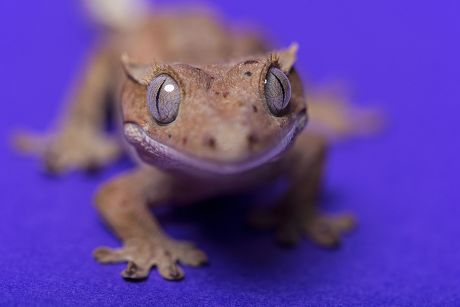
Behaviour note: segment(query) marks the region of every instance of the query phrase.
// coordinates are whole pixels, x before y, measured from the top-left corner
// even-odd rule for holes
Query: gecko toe
[[[340,246],[341,240],[342,235],[348,232],[353,229],[356,225],[356,221],[353,215],[349,214],[344,214],[336,216],[329,216],[318,214],[305,224],[305,232],[308,237],[310,237],[313,242],[322,247],[327,248],[336,248]]]
[[[162,260],[157,264],[158,270],[161,276],[166,279],[169,280],[180,280],[184,278],[184,273],[181,268],[177,266],[175,262],[173,262],[166,260]]]
[[[125,257],[123,255],[122,251],[118,249],[114,249],[106,247],[98,247],[100,248],[96,248],[93,252],[93,256],[96,260],[97,261],[101,263],[117,263],[125,261]]]
[[[122,277],[128,280],[142,280],[147,278],[149,274],[150,270],[150,266],[141,266],[132,261],[129,261],[125,269],[121,272]]]
[[[207,264],[208,260],[207,255],[202,251],[196,248],[192,248],[194,249],[185,250],[181,252],[178,256],[180,262],[186,265],[197,267],[202,265]]]
[[[11,141],[14,148],[18,151],[22,153],[35,155],[40,156],[44,153],[49,145],[50,137],[47,135],[40,135],[27,132],[16,132],[12,137]]]
[[[320,226],[315,225],[315,226],[308,227],[307,231],[307,235],[313,242],[321,247],[326,248],[337,248],[340,244],[340,235],[338,232],[334,231],[330,228],[324,228]]]
[[[276,241],[280,244],[287,247],[292,246],[294,246],[298,244],[301,238],[301,235],[297,228],[293,226],[295,225],[290,224],[286,224],[279,228],[276,233]]]
[[[352,230],[356,227],[357,223],[355,216],[351,214],[341,214],[343,215],[333,216],[335,217],[330,217],[330,221],[332,225],[335,229],[341,233],[346,233]]]

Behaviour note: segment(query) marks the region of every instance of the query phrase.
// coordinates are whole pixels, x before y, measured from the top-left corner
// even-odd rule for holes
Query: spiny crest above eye
[[[127,53],[123,53],[121,57],[122,66],[127,76],[134,81],[140,84],[144,85],[148,85],[150,81],[153,76],[153,69],[152,65],[148,65],[139,63],[137,63],[131,59]]]
[[[269,55],[268,61],[272,63],[273,65],[278,67],[285,73],[289,73],[293,66],[296,61],[297,56],[297,52],[299,47],[297,43],[292,43],[288,48],[273,52]]]

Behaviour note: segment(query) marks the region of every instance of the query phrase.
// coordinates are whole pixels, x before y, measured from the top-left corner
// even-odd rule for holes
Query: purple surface
[[[270,234],[249,232],[242,224],[244,205],[224,204],[220,210],[211,206],[197,213],[186,211],[164,220],[168,231],[177,237],[196,241],[210,255],[211,265],[203,269],[185,268],[186,279],[181,283],[165,282],[155,273],[144,283],[126,283],[118,275],[123,266],[100,266],[90,256],[92,249],[100,244],[118,246],[117,241],[102,225],[91,203],[94,190],[103,180],[128,167],[128,163],[121,163],[93,178],[73,174],[60,180],[45,177],[39,172],[38,161],[16,156],[7,145],[8,134],[15,127],[45,128],[56,115],[69,83],[95,37],[76,10],[78,1],[5,1],[0,1],[1,74],[0,169],[0,305],[79,305],[142,304],[169,305],[173,303],[187,305],[460,305],[460,261],[459,151],[460,71],[459,48],[460,26],[458,1],[307,1],[303,3],[283,0],[281,4],[255,3],[248,1],[214,1],[230,19],[248,19],[265,26],[282,45],[297,40],[301,46],[299,68],[314,84],[333,79],[346,80],[353,90],[353,98],[359,103],[378,103],[388,114],[389,124],[386,134],[376,139],[336,147],[332,153],[328,170],[325,205],[332,211],[353,210],[360,217],[360,229],[346,238],[342,249],[335,252],[324,251],[305,241],[297,249],[285,250],[274,245]],[[213,217],[224,221],[212,222]]]

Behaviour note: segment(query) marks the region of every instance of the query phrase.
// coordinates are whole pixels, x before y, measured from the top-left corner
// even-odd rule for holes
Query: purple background
[[[378,138],[336,146],[331,154],[324,205],[331,211],[352,210],[360,217],[360,229],[345,239],[342,250],[334,252],[322,250],[305,241],[296,249],[287,250],[274,246],[271,234],[248,231],[243,225],[244,201],[223,201],[222,206],[204,205],[196,210],[188,209],[163,218],[167,231],[179,238],[195,240],[210,255],[211,265],[202,269],[185,268],[186,280],[178,283],[163,281],[155,271],[145,283],[127,283],[118,276],[124,265],[102,266],[94,262],[90,255],[93,248],[101,244],[117,246],[118,242],[103,226],[92,205],[92,194],[99,183],[129,166],[129,162],[123,162],[90,179],[82,174],[72,174],[60,180],[49,178],[40,173],[37,161],[15,155],[8,145],[8,135],[16,126],[42,130],[55,118],[70,82],[95,36],[78,10],[78,1],[31,1],[1,0],[0,5],[1,128],[0,161],[0,305],[140,304],[229,305],[460,305],[460,215],[458,178],[460,169],[458,159],[460,140],[458,135],[460,63],[460,6],[458,1],[366,1],[283,1],[276,3],[245,1],[214,1],[229,19],[251,20],[265,28],[282,46],[297,40],[301,47],[299,63],[300,72],[315,84],[345,79],[357,104],[377,104],[386,111],[388,118],[387,132]]]

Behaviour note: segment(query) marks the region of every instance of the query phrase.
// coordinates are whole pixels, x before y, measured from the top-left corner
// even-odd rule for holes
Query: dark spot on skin
[[[208,79],[206,83],[206,91],[209,91],[211,87],[212,81],[212,79]]]
[[[258,112],[258,108],[254,105],[252,105],[252,109],[254,113],[257,113]]]
[[[216,147],[216,141],[214,137],[210,136],[205,138],[205,145],[211,148],[211,149],[215,149]]]
[[[246,71],[244,74],[249,77],[253,75],[252,74],[250,71]]]
[[[219,96],[217,95],[220,95],[220,92],[216,91],[215,94],[215,95]]]
[[[247,137],[247,140],[250,148],[251,148],[259,142],[259,140],[258,136],[254,133],[250,133]]]
[[[187,140],[188,141],[187,137],[183,137],[182,142],[183,145],[187,144]]]
[[[172,135],[170,134],[168,134],[168,138],[172,138]]]
[[[244,62],[243,65],[256,64],[259,62],[255,60],[248,60]]]
[[[229,94],[229,92],[224,92],[223,95],[224,98],[227,98]]]

